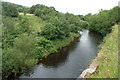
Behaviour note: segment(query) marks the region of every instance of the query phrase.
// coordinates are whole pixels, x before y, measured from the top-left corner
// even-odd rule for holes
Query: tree
[[[6,16],[14,17],[18,17],[18,11],[16,6],[11,4],[12,3],[2,2],[2,14]]]
[[[48,39],[50,40],[59,39],[63,39],[65,37],[69,36],[70,32],[70,31],[67,21],[65,19],[56,17],[57,18],[54,18],[50,19],[50,23],[46,24],[43,29],[42,28],[41,35],[42,35]]]
[[[34,5],[30,8],[30,13],[34,14],[36,10],[37,9],[41,9],[41,10],[46,7],[46,6],[38,4]]]
[[[56,8],[52,7],[48,7],[44,5],[37,4],[37,5],[32,6],[30,9],[30,13],[36,14],[35,15],[40,17],[41,18],[46,21],[49,21],[51,17],[52,18],[57,16],[58,17],[59,12],[54,9]]]
[[[58,35],[57,32],[58,34],[57,30],[57,27],[56,27],[50,23],[49,23],[45,25],[41,32],[41,36],[42,35],[46,38],[50,40],[57,39]]]
[[[2,70],[3,74],[2,74],[4,78],[9,78],[10,76],[10,79],[12,75],[13,77],[18,75],[19,74],[23,73],[24,72],[29,68],[33,67],[33,66],[36,62],[35,57],[36,55],[34,53],[35,45],[36,41],[34,37],[31,35],[28,36],[28,34],[20,34],[22,35],[18,35],[20,36],[14,39],[14,45],[12,47],[8,48],[4,48],[3,50],[3,54],[2,61],[4,62],[2,66],[3,69]]]
[[[104,37],[107,33],[111,32],[112,28],[113,25],[119,22],[119,21],[118,17],[119,19],[118,13],[120,10],[120,8],[118,7],[114,7],[113,9],[109,10],[100,10],[98,14],[96,14],[88,16],[86,14],[86,19],[89,23],[90,26],[88,27],[90,31],[95,31],[102,34]]]
[[[64,17],[65,17],[65,18],[68,23],[69,26],[70,24],[70,31],[74,33],[78,33],[78,32],[80,29],[80,20],[78,16],[74,16],[73,14],[66,13]]]
[[[115,7],[109,11],[109,15],[110,19],[113,24],[120,22],[120,18],[119,15],[120,11],[120,7],[118,6]]]

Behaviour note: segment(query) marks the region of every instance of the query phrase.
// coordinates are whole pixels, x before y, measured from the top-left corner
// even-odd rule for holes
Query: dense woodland
[[[3,33],[2,39],[3,45],[2,43],[3,55],[3,61],[2,70],[3,74],[2,74],[4,78],[8,78],[18,76],[23,73],[25,72],[36,64],[37,64],[38,60],[48,56],[50,54],[56,53],[59,49],[67,45],[76,38],[80,36],[79,32],[83,29],[89,29],[90,31],[94,31],[99,33],[105,36],[110,32],[111,32],[113,24],[118,24],[118,23],[120,19],[118,16],[118,12],[120,12],[120,7],[117,6],[109,10],[100,10],[98,14],[93,14],[95,15],[89,14],[84,16],[82,15],[75,15],[68,13],[61,13],[57,11],[56,11],[54,7],[46,7],[48,6],[38,4],[33,6],[29,8],[24,6],[14,4],[6,2],[2,2],[3,14],[3,20],[2,35]],[[25,15],[29,13],[30,14],[35,14],[31,16]],[[19,15],[20,12],[24,13],[24,15]]]

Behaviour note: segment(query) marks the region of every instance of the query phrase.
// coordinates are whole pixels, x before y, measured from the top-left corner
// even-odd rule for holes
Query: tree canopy
[[[12,3],[2,2],[2,14],[6,16],[14,17],[18,17],[18,11],[16,6],[11,4]]]
[[[85,15],[84,20],[88,22],[89,23],[89,27],[86,27],[91,31],[95,31],[102,34],[104,36],[110,32],[111,32],[112,28],[111,26],[112,26],[117,23],[117,25],[120,21],[120,17],[118,16],[120,12],[120,7],[117,6],[109,10],[103,10],[101,9],[98,14],[90,15],[92,14]]]

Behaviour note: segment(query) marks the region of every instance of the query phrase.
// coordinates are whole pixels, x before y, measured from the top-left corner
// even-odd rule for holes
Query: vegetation
[[[115,7],[110,10],[100,10],[98,14],[90,15],[92,14],[85,15],[84,20],[87,21],[88,21],[89,25],[90,26],[85,27],[91,31],[95,31],[102,34],[104,36],[105,36],[109,33],[111,32],[112,28],[111,26],[115,25],[117,22],[117,25],[120,19],[120,16],[119,18],[118,13],[120,13],[120,7],[117,6]],[[80,17],[82,18],[81,15]]]
[[[47,56],[50,54],[56,53],[58,50],[59,49],[67,45],[72,41],[73,41],[75,37],[79,37],[79,33],[78,32],[80,29],[80,22],[79,17],[69,13],[65,14],[60,13],[57,11],[52,7],[42,6],[44,5],[39,5],[38,4],[39,8],[32,8],[31,6],[30,10],[31,12],[31,9],[35,11],[34,14],[37,16],[31,15],[19,15],[18,12],[20,12],[18,7],[14,4],[3,2],[3,11],[4,9],[3,16],[3,24],[2,29],[3,27],[2,34],[3,35],[2,40],[3,44],[2,45],[3,53],[3,57],[2,61],[4,62],[2,66],[3,67],[2,71],[3,73],[2,74],[4,79],[14,77],[19,75],[23,73],[28,69],[32,67],[37,63],[38,59],[42,59],[42,58]],[[10,14],[7,13],[9,10],[13,12]],[[14,6],[14,10],[13,7],[10,6]],[[43,7],[41,8],[40,8],[41,6]],[[27,12],[23,13],[26,14],[26,13]]]
[[[102,9],[99,14],[92,15],[90,14],[85,16],[79,15],[79,16],[68,13],[63,14],[57,11],[56,11],[54,7],[46,7],[48,6],[38,4],[33,6],[29,8],[11,3],[3,2],[2,6],[3,8],[3,18],[2,23],[3,21],[2,32],[2,39],[3,45],[2,43],[3,56],[3,60],[2,58],[3,63],[2,67],[3,67],[2,71],[3,73],[2,74],[4,79],[10,78],[12,76],[14,77],[19,75],[25,72],[29,68],[30,68],[37,63],[38,59],[42,59],[42,58],[47,56],[50,54],[56,53],[58,50],[67,45],[76,38],[80,36],[79,31],[83,29],[84,28],[88,28],[89,30],[98,32],[104,35],[108,34],[108,32],[110,32],[112,28],[110,26],[116,24],[114,23],[118,23],[120,19],[117,18],[118,16],[117,12],[120,8],[118,7],[114,7],[113,9],[106,11],[107,10],[102,11]],[[17,13],[21,12],[25,14],[24,15],[20,15]],[[35,15],[27,15],[27,13],[31,13]]]
[[[45,39],[47,38],[41,37],[39,39],[38,37],[37,44],[34,46],[36,46],[35,49],[35,54],[38,54],[36,55],[37,57],[35,58],[41,58],[45,56],[45,57],[49,55],[48,54],[57,52],[56,51],[56,49],[50,40]]]
[[[14,17],[18,17],[18,13],[17,8],[16,6],[6,2],[4,2],[2,3],[2,7],[3,11],[2,9],[2,14],[7,16]]]
[[[16,38],[15,39],[13,47],[8,48],[4,48],[3,51],[3,57],[2,61],[4,62],[2,65],[2,69],[4,78],[8,78],[12,76],[16,76],[24,72],[29,68],[33,66],[36,62],[33,56],[34,56],[33,51],[34,47],[35,47],[34,45],[35,41],[33,37],[31,36],[26,35],[28,34],[23,34],[18,37]]]
[[[70,33],[70,36],[65,38],[61,40],[61,39],[52,40],[53,44],[54,45],[56,49],[61,49],[63,47],[68,45],[69,43],[70,45],[70,41],[71,42],[76,38],[80,36],[80,34],[79,33],[75,34],[77,33]]]
[[[105,37],[104,40],[103,44],[101,44],[101,48],[102,48],[98,54],[97,63],[99,64],[99,68],[97,70],[94,74],[89,77],[94,78],[118,78],[118,25],[116,25],[112,27],[112,32]]]
[[[118,15],[120,12],[120,7],[117,6],[109,10],[100,10],[98,14],[93,14],[95,15],[90,14],[86,15],[83,17],[84,16],[79,16],[82,20],[87,21],[88,25],[89,26],[84,26],[84,28],[91,30],[89,31],[94,31],[99,33],[103,35],[105,37],[103,42],[104,42],[101,46],[102,49],[101,50],[99,53],[97,60],[97,61],[99,64],[99,66],[96,72],[91,76],[89,77],[92,78],[118,78],[118,25],[114,25],[117,24],[120,22],[120,17]]]

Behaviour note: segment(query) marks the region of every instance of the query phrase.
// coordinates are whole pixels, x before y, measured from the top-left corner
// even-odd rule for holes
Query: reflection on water
[[[77,78],[82,72],[90,63],[96,56],[98,51],[98,46],[102,39],[102,37],[98,34],[89,32],[88,30],[84,30],[80,38],[78,38],[80,39],[75,41],[67,47],[63,48],[62,50],[55,54],[50,55],[39,64],[34,67],[31,71],[21,76],[21,78]]]

